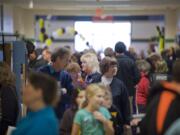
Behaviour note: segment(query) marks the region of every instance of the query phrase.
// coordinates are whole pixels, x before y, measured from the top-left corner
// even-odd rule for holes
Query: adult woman
[[[81,56],[82,68],[82,72],[83,70],[86,74],[85,82],[88,84],[93,83],[95,83],[99,81],[101,76],[99,72],[100,72],[99,68],[99,64],[97,56],[93,53],[85,53],[85,54]]]
[[[16,92],[15,83],[15,78],[9,67],[6,63],[2,62],[0,62],[0,135],[5,135],[7,130],[8,126],[15,126],[18,115],[19,110],[18,109],[18,100]]]
[[[28,81],[23,91],[23,100],[26,106],[31,110],[27,115],[27,116],[20,121],[17,126],[17,129],[11,134],[14,135],[58,135],[58,121],[53,110],[51,106],[55,103],[55,100],[57,103],[57,84],[55,80],[49,76],[42,73],[33,73],[29,76]]]

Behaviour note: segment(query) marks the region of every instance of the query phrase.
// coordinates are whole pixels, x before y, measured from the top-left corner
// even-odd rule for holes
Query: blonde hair
[[[88,104],[88,100],[94,96],[96,95],[97,91],[101,91],[104,92],[104,88],[103,90],[102,87],[101,87],[97,84],[93,83],[95,84],[91,84],[86,87],[86,98],[83,104],[82,103],[82,108],[85,108]]]
[[[98,59],[96,55],[92,53],[87,53],[81,56],[81,61],[85,61],[87,63],[88,67],[90,67],[92,69],[92,73],[99,72],[100,72],[99,63]]]

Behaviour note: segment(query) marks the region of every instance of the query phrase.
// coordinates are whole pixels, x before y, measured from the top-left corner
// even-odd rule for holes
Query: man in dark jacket
[[[48,74],[53,77],[58,81],[58,83],[61,87],[66,89],[61,89],[61,92],[63,93],[63,97],[62,95],[61,100],[55,109],[55,111],[59,120],[62,118],[64,112],[70,105],[70,100],[73,88],[72,81],[72,80],[69,74],[65,71],[64,70],[65,66],[68,64],[70,57],[70,51],[66,48],[60,48],[52,54],[51,61],[52,59],[52,63],[51,65],[47,65],[43,67],[40,68],[39,71],[44,73]]]
[[[117,42],[115,46],[116,57],[117,59],[118,65],[118,69],[116,77],[122,81],[123,81],[126,86],[128,90],[129,95],[131,98],[130,97],[131,111],[132,111],[132,97],[136,96],[135,95],[135,85],[139,82],[140,78],[140,74],[135,63],[132,59],[125,55],[126,50],[125,50],[126,48],[124,43],[122,42]]]

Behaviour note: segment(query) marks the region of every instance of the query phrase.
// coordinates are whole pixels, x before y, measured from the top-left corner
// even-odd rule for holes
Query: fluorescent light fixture
[[[29,8],[31,8],[32,9],[34,5],[33,0],[31,0],[29,4]]]

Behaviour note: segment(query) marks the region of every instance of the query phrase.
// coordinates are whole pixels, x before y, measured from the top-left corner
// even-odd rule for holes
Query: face
[[[88,101],[89,99],[89,105],[90,103],[93,107],[93,108],[97,110],[98,108],[99,110],[99,107],[103,105],[104,97],[105,93],[101,90],[97,90],[97,91],[94,96],[89,98]]]
[[[71,72],[69,73],[73,81],[77,81],[79,77],[79,74],[81,73],[77,72]]]
[[[77,98],[76,97],[76,101],[79,107],[80,107],[85,100],[85,91],[80,91]]]
[[[46,50],[45,49],[42,53],[43,59],[47,61],[50,60],[51,56],[51,54]]]
[[[106,96],[105,97],[103,102],[103,106],[109,109],[112,105],[112,101],[110,97]]]
[[[65,57],[63,58],[58,57],[56,60],[56,66],[57,64],[60,70],[61,70],[65,68],[69,62],[70,58],[70,55],[65,55],[67,56],[63,56]]]
[[[111,78],[116,75],[117,71],[117,65],[113,65],[109,67],[109,69],[105,74],[106,77]]]
[[[82,60],[84,61],[80,61],[82,62],[81,67],[82,65],[82,71],[83,71],[88,74],[89,72],[90,74],[90,68],[87,62],[88,61]]]
[[[23,100],[26,106],[29,107],[31,108],[29,109],[34,109],[30,107],[32,106],[32,105],[38,101],[42,100],[42,91],[40,90],[36,90],[28,81],[27,83],[23,89]]]

